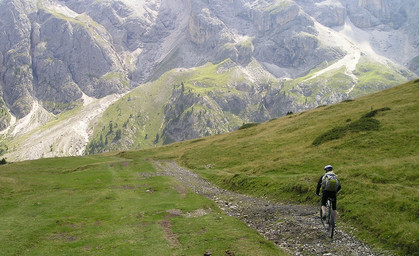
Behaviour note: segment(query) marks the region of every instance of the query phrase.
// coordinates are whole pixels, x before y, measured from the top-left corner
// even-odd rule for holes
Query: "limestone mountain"
[[[379,0],[373,1],[339,0],[257,0],[137,0],[83,0],[0,0],[0,127],[3,131],[3,150],[12,160],[100,152],[106,150],[140,148],[234,130],[244,123],[265,121],[286,114],[363,95],[399,84],[418,75],[419,51],[418,2],[413,0]]]

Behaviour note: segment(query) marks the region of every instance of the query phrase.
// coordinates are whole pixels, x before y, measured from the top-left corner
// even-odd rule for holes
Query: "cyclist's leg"
[[[337,198],[336,193],[332,193],[334,194],[330,196],[335,200],[333,200],[332,205],[333,213],[335,221],[336,223],[337,215],[338,214],[336,208],[337,210]]]
[[[326,206],[322,206],[321,209],[322,207],[322,218],[325,219],[326,219],[326,214],[327,210]]]
[[[327,197],[328,199],[327,194],[325,190],[322,194],[322,198],[321,203],[322,214],[323,218],[325,218],[327,210],[326,207]]]

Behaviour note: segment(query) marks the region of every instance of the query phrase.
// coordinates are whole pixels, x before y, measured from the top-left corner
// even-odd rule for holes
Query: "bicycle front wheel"
[[[328,228],[329,236],[332,240],[333,239],[335,226],[335,221],[333,211],[332,211],[329,216],[330,216],[329,219],[329,226]]]

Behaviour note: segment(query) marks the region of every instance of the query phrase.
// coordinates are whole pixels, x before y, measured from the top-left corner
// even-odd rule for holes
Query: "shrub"
[[[315,139],[312,144],[313,145],[317,146],[325,142],[342,138],[346,133],[348,130],[346,126],[342,126],[344,127],[337,127],[333,128],[327,132],[322,134]]]
[[[0,165],[3,165],[7,163],[6,159],[4,158],[3,157],[0,161]]]
[[[239,128],[237,129],[239,130],[245,129],[259,125],[259,123],[248,123],[243,125]]]
[[[380,122],[378,120],[371,118],[381,111],[387,111],[391,109],[387,107],[380,109],[374,110],[365,114],[359,119],[351,123],[345,124],[347,125],[335,127],[317,137],[312,143],[312,145],[317,146],[325,142],[342,138],[344,136],[349,132],[355,133],[365,131],[375,131],[379,130],[380,126]],[[350,122],[350,119],[347,119],[346,122]]]
[[[387,111],[391,109],[387,107],[386,107],[384,108],[383,108],[371,111],[372,112],[369,112],[362,117],[365,118],[370,118],[374,117],[377,113],[383,111]]]
[[[351,99],[347,99],[343,101],[344,103],[353,102],[355,100]]]
[[[355,132],[368,131],[375,130],[379,130],[380,124],[381,123],[377,120],[372,118],[362,118],[358,120],[349,124],[348,123],[347,129],[348,131]]]

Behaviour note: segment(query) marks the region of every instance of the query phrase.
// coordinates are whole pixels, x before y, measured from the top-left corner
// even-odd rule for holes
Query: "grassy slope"
[[[333,164],[342,182],[343,189],[339,197],[338,209],[343,220],[358,228],[361,237],[382,247],[403,253],[411,254],[419,251],[418,245],[419,229],[418,215],[419,209],[419,100],[419,80],[389,89],[373,95],[277,119],[246,129],[227,134],[174,144],[157,149],[158,156],[164,158],[175,158],[182,164],[190,168],[223,187],[257,195],[266,195],[272,199],[316,203],[317,199],[314,194],[316,182],[322,173],[322,167],[327,164]],[[364,120],[360,118],[370,111],[389,107],[388,111],[380,111],[372,118],[379,121],[379,130],[351,131],[341,138],[313,146],[312,142],[319,136],[337,127],[341,127]]]
[[[90,153],[96,153],[95,146],[100,150],[104,148],[115,151],[115,147],[121,147],[120,144],[114,144],[117,130],[122,133],[121,137],[130,140],[130,144],[131,148],[136,149],[153,146],[157,134],[161,133],[164,116],[164,107],[168,100],[172,91],[173,83],[169,73],[153,84],[150,83],[142,85],[123,97],[115,103],[110,106],[104,113],[98,124],[96,125],[93,138],[88,146],[87,151]],[[112,131],[109,129],[112,123]]]
[[[58,253],[72,255],[87,254],[131,254],[141,251],[146,255],[199,254],[208,249],[217,255],[228,249],[240,254],[257,255],[271,255],[278,253],[273,245],[265,242],[254,231],[250,231],[243,225],[228,217],[219,218],[220,214],[213,203],[190,192],[183,199],[176,189],[178,184],[169,177],[143,177],[142,172],[155,172],[144,157],[173,158],[221,186],[251,194],[264,195],[280,201],[286,200],[316,204],[317,199],[314,195],[315,184],[325,164],[334,165],[343,185],[338,206],[343,220],[357,227],[360,235],[368,241],[405,254],[415,254],[418,250],[419,225],[417,215],[419,211],[418,194],[419,127],[418,110],[419,81],[389,89],[380,93],[350,101],[284,117],[231,133],[171,145],[151,150],[113,156],[107,155],[77,158],[59,158],[9,164],[0,167],[0,239],[1,251],[9,255],[50,255]],[[341,127],[356,122],[367,113],[381,108],[391,108],[386,111],[380,111],[372,118],[380,122],[379,130],[349,132],[343,137],[313,147],[312,142],[319,136],[336,127]],[[197,209],[211,209],[207,215],[190,220],[182,216],[170,217],[171,229],[177,236],[180,245],[170,244],[160,224],[167,218],[169,209],[179,209],[183,212],[191,212]]]
[[[354,89],[349,95],[353,97],[357,97],[371,93],[376,92],[383,89],[392,87],[396,83],[402,83],[406,82],[406,77],[409,77],[409,75],[393,66],[386,66],[386,65],[374,62],[365,57],[357,64],[357,68],[354,74],[358,77],[358,81],[357,85]]]
[[[266,241],[255,231],[236,219],[222,214],[215,203],[184,188],[170,177],[152,175],[156,171],[149,162],[136,154],[133,158],[126,154],[116,155],[47,159],[9,164],[0,167],[0,255],[202,255],[207,250],[221,256],[226,249],[241,255],[285,255],[274,245]],[[185,213],[192,213],[198,209],[203,209],[208,214],[187,217]]]
[[[357,65],[355,75],[359,78],[356,86],[350,91],[353,85],[354,81],[349,75],[345,74],[345,69],[344,67],[326,72],[317,77],[313,77],[320,68],[313,69],[306,75],[302,77],[287,81],[283,90],[289,95],[295,98],[295,102],[308,104],[317,102],[319,94],[325,99],[331,98],[334,94],[343,95],[350,90],[349,97],[354,98],[377,92],[408,81],[409,74],[404,73],[395,67],[385,65],[372,61],[364,56]]]

